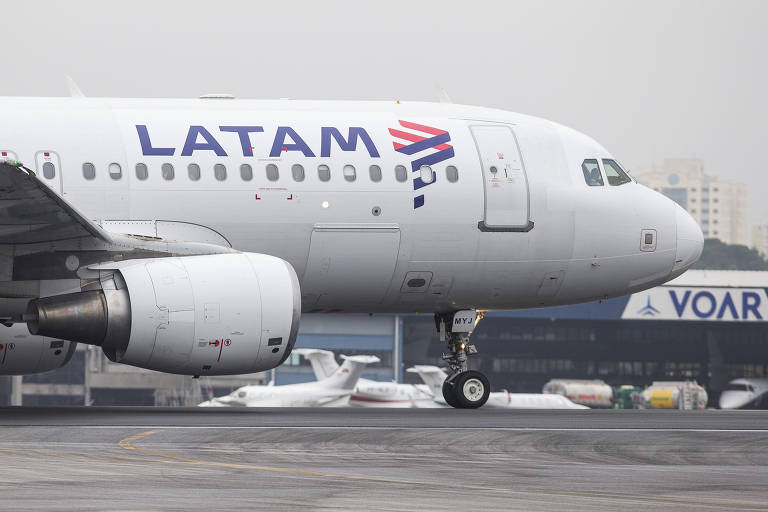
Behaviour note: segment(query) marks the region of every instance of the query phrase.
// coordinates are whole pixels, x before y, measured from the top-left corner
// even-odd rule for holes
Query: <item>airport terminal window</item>
[[[49,162],[45,162],[42,167],[43,172],[43,176],[47,179],[53,179],[55,176],[55,167],[53,163]]]
[[[161,174],[164,179],[169,181],[174,179],[175,173],[173,165],[169,163],[164,163],[161,167]]]
[[[122,178],[122,171],[121,166],[117,163],[114,162],[109,164],[108,169],[109,176],[114,180],[118,180]]]
[[[405,166],[401,165],[396,165],[395,168],[395,176],[397,181],[401,182],[405,182],[407,179],[407,171]]]
[[[604,186],[603,179],[599,167],[597,159],[585,159],[581,165],[585,181],[588,186]]]
[[[145,163],[137,163],[135,167],[135,172],[137,179],[142,180],[142,181],[147,179],[148,177],[148,169]]]
[[[253,172],[252,167],[250,164],[242,164],[240,167],[240,171],[241,179],[244,181],[248,181],[252,180],[253,176]]]
[[[321,181],[326,182],[330,180],[330,170],[328,165],[326,165],[322,164],[318,166],[318,177]]]
[[[201,173],[200,166],[195,163],[190,163],[188,166],[188,176],[190,180],[194,181],[198,181],[201,177]]]
[[[349,164],[343,167],[343,175],[345,180],[349,182],[351,182],[355,181],[356,177],[356,170],[354,166]]]
[[[376,165],[371,165],[369,168],[369,175],[372,182],[380,182],[382,178],[382,172],[380,166]]]
[[[454,183],[458,181],[458,171],[456,167],[452,165],[450,165],[446,167],[446,177],[449,182]]]
[[[302,182],[305,178],[305,174],[304,167],[300,164],[294,164],[291,168],[292,174],[294,181],[298,182]]]
[[[273,164],[268,164],[266,167],[266,174],[269,181],[277,181],[279,178],[279,171],[277,165]]]
[[[614,186],[622,185],[632,181],[631,179],[618,164],[618,163],[610,159],[603,159],[603,165],[609,185]]]
[[[226,179],[227,175],[226,166],[223,164],[219,163],[214,165],[214,174],[215,178],[219,181],[223,181]]]
[[[89,162],[85,162],[87,163],[83,163],[82,167],[83,173],[84,178],[88,180],[93,180],[95,177],[95,165]]]

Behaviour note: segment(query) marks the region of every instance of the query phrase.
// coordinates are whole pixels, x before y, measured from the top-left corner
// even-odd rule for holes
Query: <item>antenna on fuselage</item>
[[[85,96],[82,91],[70,75],[65,75],[65,79],[68,89],[69,93],[71,97],[84,98]]]
[[[436,90],[438,99],[440,103],[453,103],[453,102],[445,90],[441,87],[439,83],[437,84],[436,85]]]

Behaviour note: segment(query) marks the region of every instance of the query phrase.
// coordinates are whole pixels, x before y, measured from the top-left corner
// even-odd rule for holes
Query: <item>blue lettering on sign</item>
[[[670,296],[676,311],[678,317],[682,317],[683,312],[691,294],[690,290],[685,291],[682,299],[682,303],[678,301],[678,299],[675,290],[669,290]]]
[[[717,318],[722,319],[727,307],[730,311],[733,319],[739,319],[739,316],[732,299],[730,292],[726,292],[726,294],[717,314]]]
[[[742,308],[743,318],[747,320],[748,314],[750,311],[754,314],[756,319],[764,319],[758,309],[761,301],[760,297],[761,296],[754,292],[744,292],[742,295]]]
[[[756,320],[762,320],[763,316],[759,310],[761,303],[761,298],[760,294],[750,291],[741,292],[741,312],[739,312],[737,303],[734,299],[731,291],[726,291],[720,303],[711,291],[703,290],[692,294],[692,290],[686,290],[680,298],[675,290],[669,290],[670,298],[678,317],[682,317],[689,305],[691,310],[696,317],[704,319],[714,316],[718,319],[728,318],[749,320],[750,313]]]
[[[331,136],[335,140],[342,151],[356,151],[358,136],[362,141],[372,158],[380,156],[373,142],[364,128],[360,127],[350,127],[348,137],[346,140],[338,129],[334,127],[321,127],[321,157],[329,157],[331,153]]]
[[[185,143],[182,150],[181,156],[191,156],[193,151],[200,150],[207,150],[214,151],[217,156],[228,156],[224,150],[212,135],[202,126],[194,125],[189,127],[189,129]],[[205,142],[198,143],[197,140],[198,136],[202,136]]]
[[[279,126],[276,133],[270,154],[270,157],[279,157],[282,151],[301,151],[305,157],[314,157],[314,154],[305,142],[296,132],[293,128],[286,126]],[[294,142],[291,144],[285,142],[286,136],[289,136]]]

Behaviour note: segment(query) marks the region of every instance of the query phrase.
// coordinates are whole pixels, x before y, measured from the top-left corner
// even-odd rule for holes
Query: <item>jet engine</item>
[[[0,375],[22,375],[45,372],[57,369],[68,363],[75,351],[77,342],[49,338],[30,334],[22,324],[15,324],[8,327],[0,327]]]
[[[100,346],[111,361],[169,373],[195,375],[217,375],[259,372],[276,367],[291,353],[297,335],[301,305],[298,279],[292,266],[284,260],[270,256],[250,253],[223,254],[131,260],[89,267],[95,278],[80,292],[35,299],[29,303],[24,319],[32,334],[85,343]]]

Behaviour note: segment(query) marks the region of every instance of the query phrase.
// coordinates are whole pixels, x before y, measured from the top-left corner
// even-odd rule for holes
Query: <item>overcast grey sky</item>
[[[441,84],[455,102],[501,108],[553,119],[591,135],[631,168],[662,162],[665,157],[699,157],[710,174],[750,185],[750,220],[768,222],[768,131],[765,127],[768,114],[768,1],[459,1],[212,1],[2,1],[3,20],[1,95],[66,95],[64,75],[71,75],[87,96],[194,97],[206,92],[226,92],[249,98],[436,100],[435,83]]]

